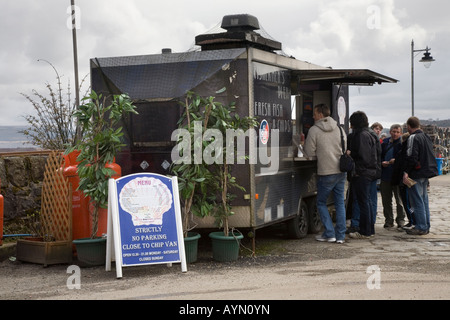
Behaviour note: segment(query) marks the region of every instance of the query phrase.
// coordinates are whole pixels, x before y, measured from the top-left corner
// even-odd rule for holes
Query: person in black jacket
[[[366,239],[375,234],[374,221],[373,217],[376,213],[371,211],[370,200],[370,187],[372,182],[381,177],[381,149],[380,142],[375,133],[368,128],[368,119],[365,113],[361,111],[355,111],[350,118],[350,123],[353,129],[353,133],[349,150],[351,155],[355,162],[355,172],[351,181],[352,185],[355,189],[360,213],[359,232],[354,232],[349,234],[350,238]]]
[[[406,155],[407,147],[407,140],[410,134],[407,132],[402,135],[401,142],[401,147],[395,156],[395,161],[393,165],[393,172],[391,185],[398,186],[400,195],[402,202],[404,210],[408,219],[408,223],[401,228],[404,230],[408,230],[413,228],[415,224],[413,209],[410,204],[409,197],[409,189],[403,182],[404,164]]]
[[[438,175],[437,164],[433,151],[433,145],[430,137],[420,130],[420,120],[416,117],[410,117],[407,121],[407,128],[410,135],[407,141],[407,146],[403,179],[403,184],[408,184],[408,178],[413,179],[416,183],[410,189],[409,196],[414,212],[414,216],[416,224],[414,229],[406,230],[408,234],[419,235],[429,234],[430,224],[430,217],[427,186],[430,178]]]

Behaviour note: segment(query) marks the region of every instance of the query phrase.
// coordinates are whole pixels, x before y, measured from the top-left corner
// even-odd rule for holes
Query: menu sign
[[[182,272],[186,272],[186,265],[181,218],[180,201],[179,203],[177,177],[173,178],[151,173],[140,173],[123,177],[116,180],[110,178],[109,185],[107,255],[107,271],[109,271],[113,253],[115,254],[117,274],[118,278],[122,277],[122,267],[139,265],[182,262]]]

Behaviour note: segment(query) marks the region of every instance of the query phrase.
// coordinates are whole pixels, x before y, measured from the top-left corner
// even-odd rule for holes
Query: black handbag
[[[354,165],[354,161],[351,156],[347,154],[344,146],[343,131],[341,127],[339,126],[340,131],[341,133],[341,137],[342,153],[343,153],[340,158],[340,171],[343,172],[350,172],[354,169],[355,163]]]

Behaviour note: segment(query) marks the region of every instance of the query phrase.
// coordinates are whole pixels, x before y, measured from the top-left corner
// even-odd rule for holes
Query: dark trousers
[[[359,233],[363,235],[368,236],[373,235],[375,232],[373,217],[374,214],[371,209],[370,203],[370,188],[372,180],[366,177],[362,176],[357,176],[353,178],[352,182],[356,192],[356,196],[358,203],[360,211],[360,221],[359,226],[360,230]]]
[[[398,185],[392,185],[390,181],[383,181],[382,179],[380,186],[380,191],[382,199],[383,208],[383,212],[385,219],[385,226],[393,226],[394,224],[393,202],[392,198],[395,197],[396,209],[396,216],[395,221],[398,226],[403,226],[405,221],[405,214],[404,209],[402,205],[401,198]]]

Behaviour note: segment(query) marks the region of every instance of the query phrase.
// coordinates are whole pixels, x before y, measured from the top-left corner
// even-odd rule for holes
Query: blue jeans
[[[328,175],[322,176],[318,176],[317,189],[317,207],[324,229],[323,237],[330,238],[335,238],[338,240],[344,240],[345,238],[346,224],[345,203],[345,189],[346,173],[340,173],[338,174]],[[327,201],[331,193],[333,193],[336,212],[336,223],[334,227],[333,225],[332,219],[327,207]]]
[[[411,209],[409,195],[410,192],[406,186],[402,185],[400,186],[399,187],[399,191],[401,198],[403,206],[403,207],[405,210],[409,223],[411,223],[413,225],[417,224],[415,222],[415,221],[412,208]]]
[[[376,220],[377,212],[378,193],[377,192],[377,180],[375,180],[371,182],[370,189],[370,203],[372,219],[372,223],[375,224]]]
[[[371,182],[370,189],[370,208],[372,213],[371,215],[372,219],[372,223],[375,224],[376,220],[377,212],[377,196],[378,198],[377,189],[377,180],[375,180]],[[356,190],[354,186],[352,188],[352,194],[353,200],[352,207],[352,211],[351,226],[359,229],[360,211],[357,198]]]
[[[359,228],[360,211],[357,199],[356,192],[354,186],[352,188],[352,195],[353,199],[352,204],[351,227],[358,228]]]
[[[359,228],[360,229],[359,233],[366,236],[369,236],[375,233],[375,227],[374,229],[375,222],[373,210],[373,205],[371,197],[371,191],[373,187],[373,181],[363,176],[358,176],[353,178],[352,182],[356,192],[356,196],[358,203],[360,215]]]
[[[430,217],[428,195],[427,189],[428,183],[428,178],[420,178],[418,179],[414,179],[417,183],[412,187],[408,191],[409,198],[413,212],[415,223],[415,228],[422,231],[428,231],[430,227]]]

